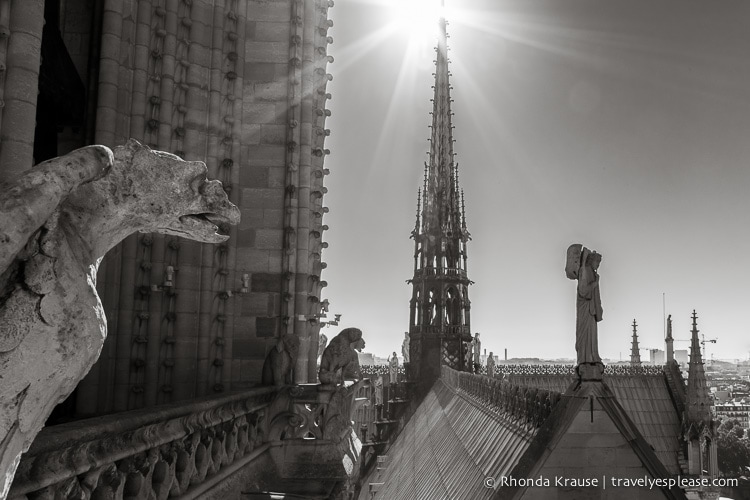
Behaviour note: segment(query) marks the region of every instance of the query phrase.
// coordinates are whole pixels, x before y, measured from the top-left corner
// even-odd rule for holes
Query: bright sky
[[[456,150],[471,240],[468,248],[472,331],[481,333],[484,349],[513,357],[574,357],[576,283],[564,275],[565,251],[571,243],[580,243],[604,255],[600,269],[604,319],[599,325],[599,344],[602,357],[629,359],[633,319],[637,320],[642,359],[648,359],[647,347],[663,348],[663,296],[678,340],[689,340],[693,308],[702,334],[718,341],[708,345],[708,357],[747,360],[750,348],[750,1],[726,0],[719,4],[688,0],[618,0],[447,0]],[[403,29],[418,18],[403,6],[418,0],[338,0],[330,12],[333,19],[332,73],[327,166],[328,248],[324,255],[331,313],[342,313],[342,323],[324,332],[330,337],[346,325],[363,328],[368,350],[382,356],[399,349],[408,324],[414,247],[409,235],[415,223],[417,191],[421,183],[428,144],[434,64],[434,32]],[[675,349],[688,349],[689,342],[676,342]]]

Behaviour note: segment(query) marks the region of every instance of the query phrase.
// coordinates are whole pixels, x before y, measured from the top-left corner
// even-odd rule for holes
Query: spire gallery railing
[[[512,384],[508,382],[479,375],[459,371],[443,366],[441,373],[441,380],[451,388],[464,394],[482,406],[503,416],[511,418],[520,424],[533,428],[539,427],[546,420],[561,397],[560,393],[542,389],[530,388]]]

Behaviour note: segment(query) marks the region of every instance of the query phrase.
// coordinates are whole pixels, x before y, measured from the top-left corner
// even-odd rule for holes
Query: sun
[[[395,28],[401,32],[408,35],[411,40],[426,43],[434,43],[438,32],[438,22],[441,17],[445,16],[444,0],[390,0],[388,4],[391,14],[392,22]]]

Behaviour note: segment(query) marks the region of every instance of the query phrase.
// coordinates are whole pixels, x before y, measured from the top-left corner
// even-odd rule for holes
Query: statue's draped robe
[[[578,281],[576,332],[577,363],[602,363],[598,351],[598,333],[597,322],[602,320],[602,309],[599,288],[599,276],[590,266],[582,266]]]
[[[390,379],[389,378],[390,384],[397,383],[398,371],[399,363],[398,358],[395,356],[390,359],[389,364],[390,371],[389,375]]]

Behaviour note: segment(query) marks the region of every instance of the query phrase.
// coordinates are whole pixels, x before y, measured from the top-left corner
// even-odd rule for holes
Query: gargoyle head
[[[110,171],[102,178],[81,186],[68,196],[61,208],[61,220],[81,231],[85,225],[89,234],[101,240],[92,246],[93,253],[101,254],[102,242],[107,250],[133,232],[155,232],[179,236],[206,243],[221,243],[229,237],[219,233],[219,226],[239,223],[240,210],[231,202],[218,180],[208,180],[206,163],[198,161],[186,161],[173,154],[153,150],[131,139],[125,145],[114,148],[114,163]]]

